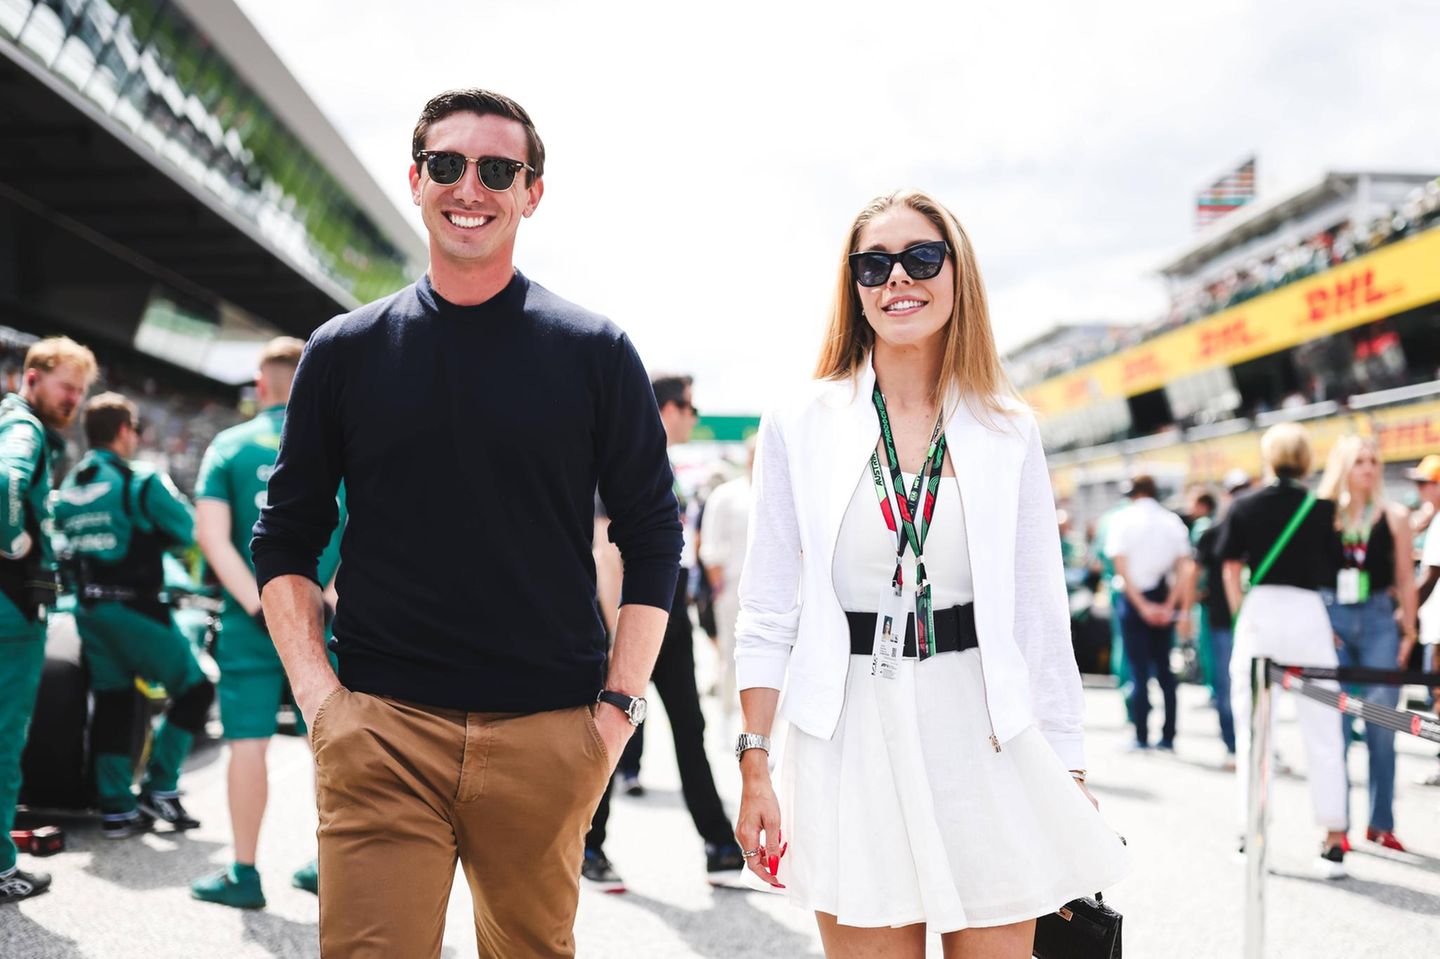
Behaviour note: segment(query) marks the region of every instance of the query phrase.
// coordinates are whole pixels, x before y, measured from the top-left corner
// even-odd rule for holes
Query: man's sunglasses
[[[892,273],[894,264],[898,261],[907,275],[914,280],[923,280],[932,278],[940,272],[949,253],[948,244],[943,240],[920,243],[894,254],[877,250],[862,251],[849,254],[850,269],[855,280],[861,287],[877,287],[885,285]]]
[[[510,189],[518,172],[523,169],[533,174],[536,170],[527,163],[502,157],[489,156],[476,158],[449,151],[422,151],[415,156],[416,163],[424,163],[432,180],[441,185],[451,185],[457,183],[464,175],[468,164],[475,163],[478,179],[482,186],[493,192],[504,192]]]

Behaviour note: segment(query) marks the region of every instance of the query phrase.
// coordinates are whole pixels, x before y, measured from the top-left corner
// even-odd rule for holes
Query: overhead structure
[[[252,372],[256,343],[280,332],[303,337],[332,315],[397,289],[423,271],[426,251],[418,233],[374,182],[344,141],[232,0],[0,0],[0,281],[0,324],[36,333],[67,332],[100,346],[144,355],[218,383],[237,383]]]

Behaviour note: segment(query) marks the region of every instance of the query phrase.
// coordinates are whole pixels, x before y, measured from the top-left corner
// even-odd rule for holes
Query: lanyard
[[[891,584],[897,595],[903,587],[903,557],[907,544],[916,557],[916,630],[918,655],[923,660],[934,653],[932,593],[924,565],[924,545],[928,536],[936,503],[947,442],[942,430],[943,416],[937,417],[924,464],[914,480],[910,493],[906,495],[891,425],[882,392],[876,385],[872,397],[879,421],[894,494],[894,509],[882,474],[878,452],[872,454],[870,464],[880,508],[889,529],[897,535],[896,565]],[[925,492],[923,510],[921,506],[922,488]]]
[[[1364,568],[1366,563],[1370,535],[1373,530],[1372,511],[1368,503],[1362,511],[1359,526],[1353,526],[1347,522],[1342,533],[1342,542],[1348,567]]]

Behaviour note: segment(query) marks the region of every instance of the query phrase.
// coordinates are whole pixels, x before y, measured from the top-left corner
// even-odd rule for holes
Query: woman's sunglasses
[[[849,254],[850,268],[856,282],[863,287],[879,287],[887,283],[897,260],[908,276],[915,280],[931,279],[940,272],[950,251],[947,242],[940,240],[920,243],[894,254],[877,250],[862,251]]]
[[[512,186],[516,175],[522,169],[534,173],[534,168],[523,162],[502,157],[468,157],[459,153],[447,151],[422,151],[415,156],[417,164],[423,162],[432,180],[441,185],[451,185],[457,183],[464,175],[468,164],[474,162],[480,184],[492,192],[505,192]]]

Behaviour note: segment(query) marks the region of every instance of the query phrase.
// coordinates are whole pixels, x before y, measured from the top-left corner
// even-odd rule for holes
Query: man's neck
[[[122,451],[113,446],[101,446],[94,449],[98,452],[107,453],[123,461],[129,459]]]
[[[460,306],[471,306],[484,303],[499,294],[512,280],[515,270],[509,249],[487,262],[469,261],[461,263],[436,255],[432,248],[431,261],[427,272],[432,286],[438,295],[448,302]]]

